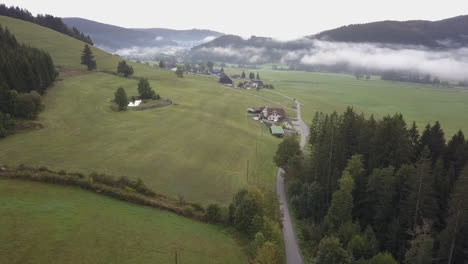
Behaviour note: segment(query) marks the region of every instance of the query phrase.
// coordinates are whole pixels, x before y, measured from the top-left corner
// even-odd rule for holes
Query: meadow
[[[446,137],[450,137],[461,128],[464,132],[468,132],[468,89],[455,87],[451,88],[422,84],[385,81],[374,75],[371,80],[357,80],[353,75],[291,71],[275,71],[265,67],[257,70],[245,69],[246,73],[250,71],[259,72],[260,76],[266,83],[272,83],[275,87],[275,91],[297,99],[303,104],[303,118],[308,122],[312,121],[315,112],[320,111],[324,112],[343,111],[349,106],[353,106],[357,110],[368,115],[372,114],[377,117],[382,117],[389,114],[402,113],[408,123],[415,121],[421,131],[426,124],[440,121],[446,133]],[[278,96],[262,90],[258,92],[252,91],[268,98],[278,98]],[[239,74],[243,69],[230,68],[225,71],[234,74]],[[285,97],[284,102],[289,101]]]
[[[7,26],[20,41],[49,51],[56,62],[67,69],[57,82],[44,97],[45,110],[40,115],[38,121],[44,125],[43,129],[14,135],[0,140],[0,162],[10,165],[26,164],[33,166],[45,166],[55,169],[87,173],[96,172],[141,179],[156,192],[204,204],[215,202],[225,204],[230,202],[234,193],[251,183],[274,191],[275,167],[272,160],[276,147],[280,140],[269,135],[268,128],[250,119],[245,110],[249,107],[267,105],[264,100],[228,89],[218,84],[216,79],[208,76],[190,75],[178,79],[172,71],[152,68],[143,64],[134,63],[135,75],[149,78],[151,86],[164,99],[170,99],[175,104],[163,108],[141,111],[113,112],[109,106],[116,90],[121,85],[127,92],[128,96],[137,95],[137,80],[124,78],[100,72],[87,74],[79,64],[79,57],[84,44],[76,40],[39,26],[5,17],[0,17],[0,24]],[[115,71],[119,58],[94,48],[99,71]]]
[[[185,218],[171,213],[120,201],[76,188],[24,181],[0,179],[0,227],[0,263],[162,263],[174,263],[175,252],[178,252],[179,263],[245,263],[246,259],[240,247],[229,230]]]

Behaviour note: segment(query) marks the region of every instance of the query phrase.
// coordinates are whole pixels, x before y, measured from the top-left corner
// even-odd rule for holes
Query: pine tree
[[[434,240],[430,234],[430,224],[425,223],[421,226],[418,226],[415,231],[415,235],[414,239],[409,242],[410,247],[406,253],[404,263],[407,264],[421,264],[432,263],[433,259],[432,256],[432,252],[434,245]]]
[[[117,73],[122,74],[126,77],[127,77],[133,74],[133,67],[127,64],[126,61],[123,60],[119,62],[117,68]]]
[[[440,247],[439,252],[439,259],[449,264],[456,263],[465,263],[467,259],[466,254],[468,251],[468,175],[468,166],[465,166],[455,184],[453,193],[450,200],[449,207],[449,215],[447,219],[447,225],[440,235],[439,243]]]
[[[326,230],[333,231],[337,231],[341,225],[347,222],[351,222],[352,220],[353,199],[352,194],[354,187],[354,181],[348,171],[344,171],[342,176],[339,181],[340,186],[339,190],[335,191],[332,198],[330,206],[324,220],[324,225]]]
[[[257,71],[256,79],[259,80],[260,80],[260,77],[258,72]]]
[[[241,75],[241,78],[244,79],[246,78],[245,72],[243,71]]]
[[[96,69],[96,62],[94,59],[94,57],[90,48],[86,43],[85,45],[82,53],[81,60],[81,64],[87,66],[88,71],[92,71],[92,70]]]
[[[141,78],[138,84],[138,90],[141,99],[158,99],[159,95],[157,95],[151,87],[147,79],[143,78]]]
[[[118,107],[119,111],[126,110],[128,105],[128,100],[127,95],[125,91],[122,87],[119,87],[115,93],[115,95],[114,100]]]
[[[175,72],[176,76],[180,78],[184,77],[183,76],[184,71],[182,66],[177,66],[177,68]]]
[[[165,67],[165,62],[161,60],[160,62],[159,60],[159,66],[158,64],[159,68],[160,68],[164,69]]]

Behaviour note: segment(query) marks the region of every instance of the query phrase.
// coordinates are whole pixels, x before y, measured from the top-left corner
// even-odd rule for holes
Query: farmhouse
[[[232,79],[228,76],[226,74],[222,74],[219,79],[219,82],[226,85],[232,85],[233,83]]]
[[[271,108],[267,106],[264,107],[254,108],[250,108],[246,110],[250,113],[257,114],[260,120],[266,120],[271,122],[274,123],[282,121],[286,118],[286,114],[283,108]]]
[[[260,113],[263,117],[265,119],[272,122],[277,122],[283,120],[286,116],[284,109],[280,108],[275,108],[263,107],[265,108],[261,109],[261,113]]]

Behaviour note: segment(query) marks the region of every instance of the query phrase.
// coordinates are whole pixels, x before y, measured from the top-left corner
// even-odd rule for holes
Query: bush
[[[40,95],[35,91],[31,91],[30,93],[21,93],[16,97],[15,114],[16,116],[29,119],[35,119],[42,108]]]
[[[208,221],[213,223],[217,223],[221,222],[222,218],[222,215],[220,206],[217,204],[209,204],[206,211],[206,217]]]
[[[3,137],[5,137],[10,134],[10,131],[15,127],[15,123],[10,114],[7,114],[0,112],[0,138]]]

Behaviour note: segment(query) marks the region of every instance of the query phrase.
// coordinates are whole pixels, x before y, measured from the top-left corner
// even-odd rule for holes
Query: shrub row
[[[146,186],[141,179],[131,180],[126,177],[116,178],[105,174],[93,173],[86,175],[79,173],[69,173],[63,170],[59,171],[51,170],[45,167],[35,168],[21,165],[16,168],[10,168],[0,167],[0,177],[13,179],[28,180],[47,183],[63,185],[75,186],[117,199],[137,204],[148,206],[159,209],[170,211],[179,215],[206,222],[206,218],[204,214],[204,207],[194,203],[181,202],[161,194],[157,194]]]

